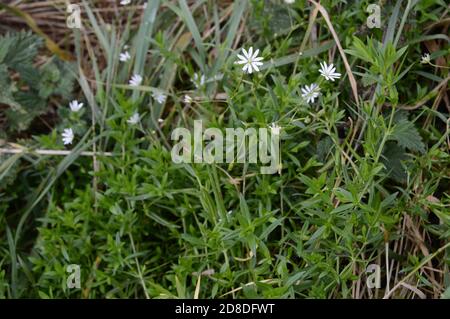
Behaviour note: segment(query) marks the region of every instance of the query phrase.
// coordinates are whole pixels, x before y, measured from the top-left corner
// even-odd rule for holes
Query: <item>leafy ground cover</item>
[[[442,0],[380,1],[380,28],[367,27],[369,1],[238,1],[136,1],[80,1],[82,29],[66,27],[66,1],[6,1],[0,8],[0,298],[450,298],[450,158],[448,5]],[[174,163],[171,156],[173,130],[180,127],[193,128],[195,120],[201,120],[206,128],[279,128],[281,158],[277,174],[261,174],[259,163]],[[81,272],[81,288],[67,287],[67,265],[78,265]],[[369,288],[370,269],[380,269],[380,286]]]

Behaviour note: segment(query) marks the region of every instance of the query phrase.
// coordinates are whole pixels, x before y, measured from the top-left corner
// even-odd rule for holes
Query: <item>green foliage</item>
[[[320,1],[330,16],[358,83],[359,103],[354,102],[344,65],[323,17],[319,14],[307,33],[312,7],[299,0],[288,6],[282,1],[161,1],[149,1],[139,25],[132,24],[134,12],[130,8],[126,26],[105,22],[86,0],[86,36],[93,37],[85,46],[85,35],[74,30],[74,45],[80,69],[74,70],[53,58],[36,68],[35,59],[42,42],[29,33],[8,34],[1,38],[0,65],[1,103],[8,105],[9,131],[29,129],[34,139],[13,141],[38,149],[73,151],[67,157],[32,154],[0,155],[0,298],[193,298],[197,292],[200,298],[380,298],[386,293],[386,245],[392,267],[391,288],[402,280],[430,297],[449,298],[450,179],[448,112],[434,88],[448,76],[447,69],[419,64],[427,28],[447,11],[441,0],[413,1],[412,16],[403,5],[384,1],[382,30],[368,30],[365,25],[367,1]],[[281,174],[260,175],[260,164],[222,163],[175,164],[170,157],[172,131],[179,127],[192,128],[194,120],[202,119],[205,127],[227,128],[269,127],[273,122],[281,127]],[[48,134],[35,133],[31,120],[47,110],[49,98],[67,99],[71,90],[70,72],[76,72],[85,106],[76,114],[63,106],[55,114],[57,123]],[[265,63],[259,72],[248,76],[235,63],[239,47],[259,49]],[[379,264],[382,269],[382,286],[377,292],[364,286],[368,264]],[[334,82],[326,82],[317,71],[321,61],[332,62],[342,77]],[[69,289],[66,285],[68,264],[80,265],[82,289]],[[306,103],[301,88],[314,82],[320,84],[321,94],[314,103]],[[62,146],[61,128],[72,127],[76,135],[73,146]],[[415,298],[414,292],[401,285],[390,297]],[[441,49],[432,58],[444,57],[449,48],[443,34],[437,34]],[[142,86],[132,88],[126,84],[135,72],[144,76]],[[158,88],[168,95],[165,103],[157,103],[151,94]],[[142,121],[134,126],[127,121],[137,111]],[[119,53],[129,50],[131,61],[119,62]],[[81,151],[98,151],[97,156],[81,156]],[[183,100],[185,94],[193,98],[189,104]]]
[[[421,137],[418,131],[412,122],[406,120],[402,120],[396,124],[393,129],[392,138],[397,141],[399,145],[412,151],[415,151],[421,153],[425,153],[425,147]]]
[[[42,46],[43,42],[41,38],[28,32],[23,31],[18,33],[8,33],[0,38],[0,84],[2,88],[0,95],[0,103],[9,107],[5,113],[7,120],[7,125],[6,129],[10,132],[18,132],[27,130],[34,118],[48,111],[48,105],[50,97],[59,97],[66,101],[70,96],[73,88],[74,78],[69,64],[61,62],[54,58],[39,67],[35,67],[35,60],[39,50]]]

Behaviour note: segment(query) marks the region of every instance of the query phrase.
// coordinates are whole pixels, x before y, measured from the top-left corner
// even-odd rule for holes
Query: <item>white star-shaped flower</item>
[[[73,130],[70,128],[65,128],[62,134],[62,138],[64,145],[71,144],[72,144],[74,137]]]
[[[186,103],[187,104],[191,104],[192,100],[192,97],[188,95],[185,95],[183,100],[185,104]]]
[[[131,0],[121,0],[120,3],[122,5],[127,5],[131,3]]]
[[[197,89],[200,87],[204,86],[206,79],[205,75],[202,74],[201,76],[197,73],[195,73],[193,77],[193,79],[191,79],[191,82],[195,85]]]
[[[70,101],[69,106],[72,112],[77,112],[83,107],[83,103],[80,103],[76,100],[75,100],[71,102]]]
[[[316,83],[312,83],[310,86],[306,85],[302,88],[301,89],[302,93],[302,97],[306,100],[307,103],[314,103],[315,100],[319,95],[320,88],[319,87]]]
[[[129,83],[130,86],[139,86],[142,82],[143,79],[141,78],[143,77],[138,74],[134,74],[130,80]]]
[[[119,58],[120,61],[122,62],[126,62],[131,59],[131,57],[128,51],[123,52],[125,53],[120,53]]]
[[[330,80],[334,82],[335,79],[339,79],[341,76],[341,74],[336,72],[336,69],[333,64],[327,65],[327,63],[325,62],[321,62],[320,65],[321,65],[321,69],[319,71],[323,77],[325,77],[326,80]]]
[[[249,74],[253,73],[253,71],[259,72],[259,66],[263,65],[262,61],[263,59],[262,57],[258,57],[259,52],[258,48],[254,53],[253,51],[253,47],[250,47],[248,51],[243,48],[242,47],[242,51],[243,55],[237,54],[237,57],[241,60],[234,62],[237,64],[244,64],[243,68],[242,69],[243,71]]]
[[[126,121],[131,125],[136,125],[140,120],[140,116],[138,112],[136,112]]]
[[[161,91],[157,91],[153,92],[152,96],[159,104],[163,104],[166,100],[167,96]]]
[[[424,64],[429,64],[431,62],[431,58],[429,53],[424,54],[421,58],[421,62],[419,63]]]
[[[271,133],[275,135],[279,135],[281,130],[281,127],[276,124],[277,123],[273,123],[270,125]]]

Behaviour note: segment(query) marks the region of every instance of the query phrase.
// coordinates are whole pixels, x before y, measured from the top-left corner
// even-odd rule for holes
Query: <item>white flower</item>
[[[65,128],[62,134],[62,138],[64,145],[71,144],[72,144],[74,137],[73,130],[71,128],[67,128],[66,130]]]
[[[206,80],[205,74],[204,76],[202,73],[201,77],[198,73],[195,73],[193,77],[193,79],[191,79],[191,82],[195,85],[197,89],[205,84]]]
[[[128,51],[123,52],[125,53],[120,53],[119,60],[122,62],[128,62],[126,61],[130,60],[131,57]]]
[[[188,96],[190,95],[185,95],[183,101],[185,102],[183,103],[190,104],[191,104],[192,100],[192,97]]]
[[[263,59],[262,57],[258,57],[259,52],[258,48],[253,54],[253,47],[250,47],[248,51],[247,51],[243,48],[242,47],[243,56],[237,53],[237,57],[241,60],[234,62],[237,64],[244,64],[243,68],[242,69],[243,71],[248,73],[249,74],[253,73],[253,71],[259,72],[259,66],[263,65],[262,61]]]
[[[142,82],[143,79],[142,78],[139,74],[134,74],[129,82],[130,85],[133,86],[139,86]]]
[[[424,54],[421,58],[421,62],[419,63],[425,64],[429,64],[431,62],[431,58],[429,53]]]
[[[270,125],[271,133],[275,135],[279,135],[280,133],[281,127],[276,124],[277,123],[273,123]]]
[[[127,5],[131,3],[131,0],[121,0],[120,4],[123,5]]]
[[[161,91],[157,91],[153,92],[152,96],[159,104],[163,104],[166,100],[167,96]]]
[[[292,4],[296,1],[294,0],[285,0],[283,1],[287,4]]]
[[[306,85],[302,88],[301,89],[302,93],[302,97],[305,99],[307,103],[314,103],[315,100],[319,95],[320,88],[319,87],[316,83],[312,83],[310,86]]]
[[[138,112],[135,112],[127,121],[127,123],[132,124],[130,125],[134,125],[137,124],[140,120],[140,116]]]
[[[72,112],[77,112],[83,107],[83,103],[79,103],[77,100],[73,100],[75,101],[70,102],[69,106]]]
[[[331,64],[328,66],[326,62],[321,62],[320,65],[321,65],[321,69],[319,71],[323,77],[325,77],[326,80],[330,80],[334,82],[335,79],[339,79],[341,76],[341,74],[336,72],[335,73],[336,69],[333,64]]]
[[[163,123],[164,120],[160,118],[158,120],[159,123]]]

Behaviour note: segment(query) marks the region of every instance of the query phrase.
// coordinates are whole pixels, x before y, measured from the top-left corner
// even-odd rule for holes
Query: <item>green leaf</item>
[[[5,64],[12,68],[23,65],[32,65],[33,61],[42,45],[42,39],[35,35],[30,32],[23,32],[7,34],[3,37],[0,38],[0,48],[5,44],[9,47],[6,55],[4,59],[3,58]]]
[[[413,123],[407,120],[400,120],[394,127],[392,135],[392,139],[396,140],[400,146],[415,151],[419,152],[423,154],[425,151],[425,146],[419,133]]]
[[[404,149],[395,143],[391,142],[387,143],[383,152],[382,162],[386,168],[390,177],[397,181],[402,183],[406,181],[407,176],[405,167],[403,162],[409,159],[408,155],[406,154]]]

